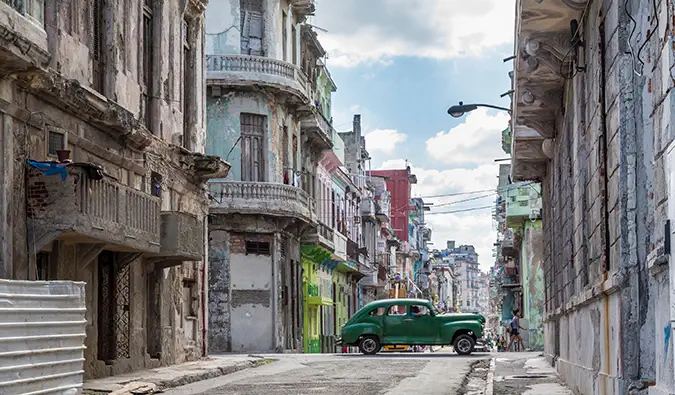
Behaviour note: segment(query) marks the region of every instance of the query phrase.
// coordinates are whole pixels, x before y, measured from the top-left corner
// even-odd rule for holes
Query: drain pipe
[[[207,272],[209,267],[208,252],[208,246],[210,237],[208,231],[208,215],[206,215],[203,220],[204,248],[204,257],[202,263],[202,296],[201,300],[202,318],[202,339],[203,355],[204,357],[208,355],[207,331],[208,325],[208,277]]]

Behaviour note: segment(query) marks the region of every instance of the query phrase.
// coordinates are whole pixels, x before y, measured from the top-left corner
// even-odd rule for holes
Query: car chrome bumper
[[[335,345],[339,345],[343,344],[343,341],[341,337],[337,336],[333,336],[335,344]]]

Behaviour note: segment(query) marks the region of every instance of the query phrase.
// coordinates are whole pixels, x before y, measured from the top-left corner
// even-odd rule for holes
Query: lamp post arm
[[[475,106],[482,107],[490,108],[504,111],[509,112],[507,113],[511,114],[511,109],[503,107],[496,106],[488,104],[474,104]]]

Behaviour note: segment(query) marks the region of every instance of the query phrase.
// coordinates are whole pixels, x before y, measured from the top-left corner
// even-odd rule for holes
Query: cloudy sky
[[[458,120],[447,115],[447,107],[461,101],[468,103],[486,103],[508,107],[509,101],[499,96],[510,89],[509,73],[512,62],[503,63],[502,59],[513,53],[514,0],[322,0],[317,0],[317,13],[310,23],[328,31],[320,32],[320,40],[329,53],[327,64],[338,87],[333,99],[334,124],[340,132],[350,130],[353,113],[361,114],[368,149],[372,157],[372,168],[404,168],[406,159],[419,179],[412,194],[423,197],[489,190],[496,188],[498,167],[494,160],[506,156],[501,149],[501,131],[508,126],[508,114],[495,111],[476,111]],[[435,248],[444,247],[446,240],[454,240],[459,244],[474,244],[478,250],[482,267],[486,270],[492,263],[492,245],[496,237],[490,209],[485,207],[493,204],[495,196],[489,192],[424,199],[437,206],[428,216]],[[470,211],[449,213],[474,208],[484,208]]]

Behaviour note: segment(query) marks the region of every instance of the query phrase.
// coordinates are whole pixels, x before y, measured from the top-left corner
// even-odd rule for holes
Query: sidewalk
[[[517,394],[530,395],[573,395],[572,391],[566,388],[554,369],[544,358],[540,353],[498,353],[495,358],[494,370],[493,395],[513,395]],[[488,389],[490,384],[488,381]]]
[[[245,369],[258,367],[275,361],[274,360],[252,355],[222,354],[224,355],[214,355],[202,360],[148,370],[140,371],[99,379],[84,381],[84,395],[134,395],[158,393],[166,389],[237,372]]]

